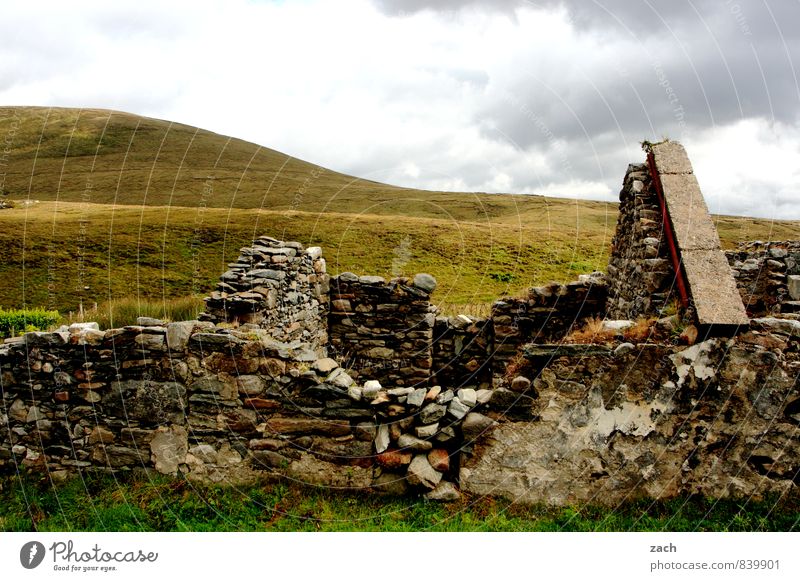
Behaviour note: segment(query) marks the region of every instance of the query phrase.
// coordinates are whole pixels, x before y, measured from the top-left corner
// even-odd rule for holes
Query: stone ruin
[[[560,504],[588,502],[612,505],[638,497],[663,498],[696,493],[717,497],[797,493],[800,471],[798,374],[800,369],[800,242],[756,242],[724,254],[687,156],[679,143],[651,145],[647,163],[629,166],[620,196],[620,213],[607,273],[590,273],[569,284],[552,284],[494,302],[490,317],[440,317],[431,301],[437,282],[429,273],[391,279],[347,273],[329,277],[321,249],[261,236],[224,272],[199,321],[167,322],[143,318],[138,325],[102,331],[92,322],[6,340],[0,348],[3,429],[0,433],[0,470],[41,470],[57,480],[79,471],[155,471],[201,482],[242,482],[283,479],[314,485],[394,494],[421,493],[434,500],[455,500],[463,493],[501,495],[520,502]],[[625,339],[623,320],[650,317],[679,340]],[[603,319],[604,341],[587,344],[573,341],[574,333],[592,319]]]

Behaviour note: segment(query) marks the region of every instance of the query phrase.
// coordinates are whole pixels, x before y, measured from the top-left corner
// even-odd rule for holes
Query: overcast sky
[[[512,0],[316,0],[192,2],[151,1],[59,2],[4,3],[0,28],[0,104],[105,107],[177,121],[246,139],[339,171],[394,184],[431,189],[545,194],[615,201],[627,163],[644,159],[638,142],[666,137],[684,142],[713,212],[800,219],[800,0],[604,0],[519,2]]]

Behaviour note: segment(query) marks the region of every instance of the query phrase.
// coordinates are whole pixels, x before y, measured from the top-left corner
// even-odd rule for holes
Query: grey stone
[[[150,447],[154,464],[157,471],[163,474],[176,474],[179,465],[185,462],[188,448],[187,433],[185,429],[181,426],[171,426],[170,430],[158,431],[151,441]]]
[[[448,389],[437,396],[436,400],[435,400],[437,404],[445,404],[451,401],[454,397],[453,391]]]
[[[679,142],[665,141],[661,143],[653,144],[651,148],[654,155],[657,171],[661,174],[671,174],[692,173],[693,169],[685,150]]]
[[[282,271],[270,269],[257,269],[248,272],[246,276],[252,279],[262,278],[280,281],[286,277],[286,273]]]
[[[430,403],[421,409],[419,413],[419,421],[424,424],[430,424],[438,421],[445,415],[447,410],[446,406],[434,403]]]
[[[358,282],[359,276],[351,272],[344,272],[338,275],[338,280],[342,282]]]
[[[196,345],[201,349],[214,351],[227,350],[245,343],[243,340],[229,334],[221,333],[203,333],[192,334],[188,343]]]
[[[323,252],[321,247],[315,246],[307,248],[305,252],[312,260],[316,260],[322,257]]]
[[[439,430],[436,434],[434,439],[438,442],[442,443],[446,443],[456,438],[456,434],[455,429],[451,426],[446,426]]]
[[[265,386],[264,381],[259,375],[241,375],[236,378],[236,382],[239,393],[250,396],[258,395],[262,393]]]
[[[427,389],[423,387],[424,388],[418,388],[408,395],[406,402],[406,404],[410,406],[419,407],[424,402],[427,393]]]
[[[626,341],[625,343],[622,343],[614,349],[614,355],[618,357],[625,355],[635,349],[635,345]]]
[[[385,278],[378,276],[361,276],[358,281],[362,284],[372,285],[381,284],[385,284]]]
[[[424,497],[428,500],[442,502],[454,502],[460,500],[461,495],[455,485],[450,482],[442,480],[433,490],[425,494]]]
[[[166,340],[168,348],[174,351],[183,351],[187,345],[195,323],[194,321],[185,321],[181,322],[175,322],[167,325]]]
[[[479,389],[476,393],[476,399],[478,404],[487,404],[491,400],[492,394],[492,389]]]
[[[216,463],[217,453],[216,451],[210,444],[202,444],[191,447],[187,452],[204,463]]]
[[[433,490],[439,483],[442,479],[442,474],[434,469],[430,464],[425,454],[419,454],[414,457],[408,469],[407,476],[408,481],[411,485],[424,487]]]
[[[471,412],[465,416],[461,426],[464,438],[468,440],[472,440],[482,435],[493,426],[495,425],[495,422],[491,419],[484,415],[476,412]]]
[[[166,351],[165,335],[155,334],[143,333],[138,335],[134,339],[135,343],[142,349],[148,351]]]
[[[461,402],[458,398],[454,398],[450,403],[448,407],[448,413],[457,419],[461,419],[470,411],[470,407]]]
[[[326,382],[343,389],[347,389],[355,383],[352,377],[342,368],[338,367],[326,378]]]
[[[95,322],[84,322],[82,323],[73,323],[68,326],[67,331],[73,333],[80,333],[86,330],[91,330],[100,331],[99,324]]]
[[[46,419],[46,417],[37,406],[34,405],[29,407],[27,413],[25,421],[27,423],[31,423]]]
[[[397,445],[402,449],[408,449],[417,452],[425,452],[430,450],[433,448],[433,444],[429,441],[423,440],[409,434],[403,434],[398,438]]]
[[[432,275],[425,273],[420,273],[414,276],[413,285],[418,288],[428,293],[432,293],[436,287],[437,283],[436,279]]]
[[[719,250],[688,250],[680,253],[699,323],[705,326],[725,326],[729,327],[746,326],[749,322],[742,300],[724,254]]]
[[[603,320],[602,325],[602,331],[622,331],[631,327],[635,324],[633,320]]]
[[[390,439],[389,426],[385,424],[381,424],[377,429],[377,433],[374,441],[375,445],[376,452],[380,454],[388,449],[390,443]]]
[[[764,318],[756,318],[751,321],[753,324],[764,329],[792,336],[800,336],[800,321],[788,319],[781,319],[770,317],[766,317]]]
[[[149,317],[137,317],[136,321],[136,325],[146,327],[163,327],[166,323],[162,320],[158,319]]]
[[[355,383],[347,388],[349,397],[355,401],[359,401],[362,399],[363,391],[359,386],[355,384]]]
[[[800,300],[800,275],[788,275],[787,280],[788,292],[791,299],[795,301]]]
[[[474,407],[477,402],[477,395],[475,389],[471,388],[460,388],[457,393],[457,397],[460,402],[466,406],[470,407]]]
[[[415,433],[418,438],[430,438],[436,435],[439,430],[439,422],[433,424],[418,426],[415,429]]]

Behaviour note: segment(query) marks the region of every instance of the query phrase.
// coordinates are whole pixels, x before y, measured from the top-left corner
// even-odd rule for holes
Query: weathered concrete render
[[[747,325],[747,316],[729,266],[722,251],[718,234],[709,213],[686,152],[680,143],[667,141],[650,146],[654,159],[681,262],[689,288],[698,323],[703,327],[735,330],[739,326]]]

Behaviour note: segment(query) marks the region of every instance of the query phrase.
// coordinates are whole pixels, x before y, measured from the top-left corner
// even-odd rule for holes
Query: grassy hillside
[[[0,138],[6,146],[0,162],[0,188],[17,206],[0,212],[0,307],[42,306],[68,311],[84,305],[127,297],[168,298],[206,292],[226,266],[254,236],[265,234],[323,246],[331,273],[346,271],[386,275],[431,271],[441,282],[434,299],[441,304],[485,304],[500,295],[552,280],[570,280],[578,273],[604,267],[616,219],[615,204],[529,196],[435,192],[399,188],[340,174],[257,145],[188,126],[106,110],[19,108],[0,108]],[[720,216],[717,223],[726,246],[740,240],[797,238],[800,224]]]

